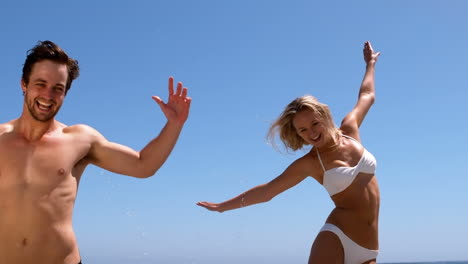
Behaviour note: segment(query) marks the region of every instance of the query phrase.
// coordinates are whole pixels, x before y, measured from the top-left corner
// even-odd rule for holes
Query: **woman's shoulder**
[[[349,128],[341,126],[340,129],[342,137],[361,143],[361,140],[359,130],[358,128]]]
[[[317,179],[317,178],[321,176],[323,171],[322,170],[318,159],[317,152],[315,148],[312,148],[311,150],[301,157],[295,160],[293,164],[299,167],[303,170],[310,176]]]

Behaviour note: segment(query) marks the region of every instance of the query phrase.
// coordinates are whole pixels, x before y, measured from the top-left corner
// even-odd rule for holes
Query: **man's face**
[[[59,64],[46,59],[33,65],[28,84],[21,80],[22,91],[23,89],[25,103],[32,117],[38,121],[46,122],[54,118],[58,112],[63,102],[65,95],[65,89],[68,76],[67,66],[64,64]]]

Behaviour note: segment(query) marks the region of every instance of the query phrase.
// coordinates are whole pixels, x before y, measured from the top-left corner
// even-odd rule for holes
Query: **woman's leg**
[[[344,264],[344,253],[342,245],[340,239],[333,233],[329,231],[321,231],[317,236],[312,246],[311,252],[308,264],[320,264],[324,263],[331,264]]]

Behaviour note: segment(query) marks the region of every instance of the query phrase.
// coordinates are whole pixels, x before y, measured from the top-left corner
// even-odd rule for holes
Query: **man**
[[[61,48],[51,41],[44,41],[38,43],[28,54],[24,65],[21,86],[24,96],[23,111],[19,118],[0,125],[0,264],[31,264],[35,263],[54,264],[74,264],[81,263],[79,251],[72,225],[72,212],[77,192],[77,187],[83,172],[89,163],[113,172],[140,178],[150,177],[159,169],[168,157],[176,142],[189,113],[191,98],[187,97],[187,88],[182,88],[182,83],[178,83],[174,94],[173,77],[169,78],[169,98],[166,104],[157,96],[152,97],[160,107],[167,119],[167,123],[158,136],[151,141],[139,152],[125,146],[107,141],[97,130],[85,125],[67,126],[54,119],[73,81],[79,74],[78,62],[67,55]]]

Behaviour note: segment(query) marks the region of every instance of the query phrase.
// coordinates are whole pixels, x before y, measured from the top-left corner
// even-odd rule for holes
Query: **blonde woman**
[[[212,211],[222,212],[269,201],[277,195],[298,184],[308,176],[312,177],[325,187],[336,207],[332,211],[313,243],[308,263],[342,263],[347,264],[376,263],[378,251],[378,218],[380,201],[378,184],[375,176],[376,162],[375,157],[361,145],[359,128],[375,99],[374,76],[375,65],[380,53],[373,50],[370,42],[365,42],[363,51],[366,64],[366,71],[360,88],[357,104],[343,120],[339,129],[335,126],[328,106],[319,102],[313,96],[304,96],[296,99],[289,104],[270,129],[269,133],[270,139],[278,132],[281,140],[288,149],[297,150],[309,144],[314,147],[302,157],[296,160],[279,176],[268,183],[257,186],[231,199],[221,203],[199,202],[198,205]]]

